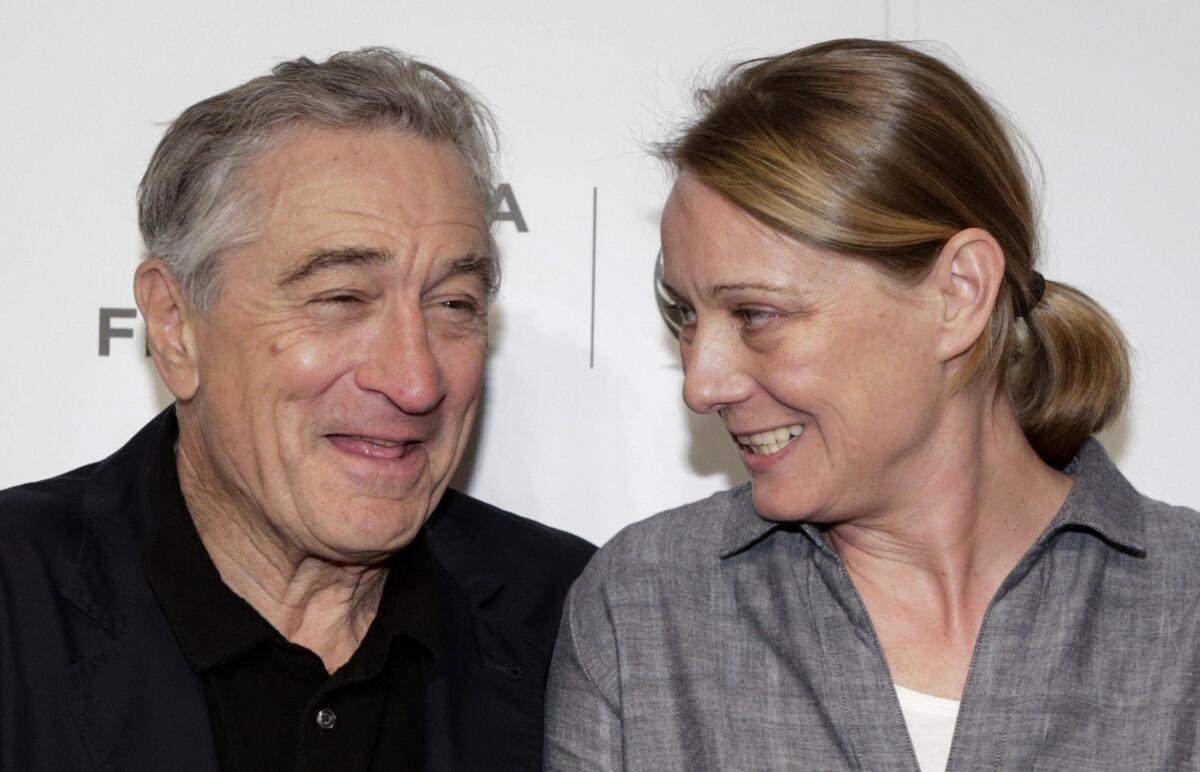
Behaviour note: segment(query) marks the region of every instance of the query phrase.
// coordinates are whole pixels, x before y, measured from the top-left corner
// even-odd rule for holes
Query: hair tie
[[[1046,287],[1046,281],[1043,275],[1039,271],[1034,271],[1031,278],[1029,301],[1026,303],[1018,301],[1017,306],[1017,316],[1020,318],[1027,317],[1029,313],[1040,301],[1044,294]]]

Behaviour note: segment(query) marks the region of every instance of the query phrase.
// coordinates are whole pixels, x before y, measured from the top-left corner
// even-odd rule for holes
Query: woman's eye
[[[666,306],[665,309],[670,319],[674,322],[676,327],[682,327],[694,324],[696,320],[696,315],[694,309],[685,304],[676,302]]]
[[[740,308],[735,312],[742,318],[745,327],[752,330],[760,328],[768,324],[782,315],[779,312],[757,308]]]

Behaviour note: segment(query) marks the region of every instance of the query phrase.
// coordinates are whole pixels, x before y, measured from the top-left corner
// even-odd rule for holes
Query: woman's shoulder
[[[748,484],[657,514],[623,528],[598,551],[569,592],[563,626],[580,658],[592,663],[597,672],[610,672],[612,668],[597,666],[595,662],[608,662],[616,648],[612,637],[632,634],[657,636],[666,628],[669,609],[696,609],[709,601],[719,571],[724,537],[736,523],[754,515]]]
[[[1200,513],[1193,509],[1164,502],[1141,493],[1118,469],[1099,442],[1089,439],[1066,470],[1076,478],[1076,484],[1058,517],[1061,528],[1081,530],[1099,537],[1121,556],[1108,561],[1108,573],[1124,592],[1136,591],[1150,593],[1140,602],[1185,608],[1200,611]]]
[[[1122,473],[1099,442],[1089,439],[1066,470],[1076,478],[1076,484],[1059,518],[1084,526],[1133,553],[1154,559],[1178,556],[1195,564],[1200,556],[1200,513],[1191,508],[1167,503],[1143,494]]]
[[[1200,512],[1187,506],[1172,504],[1141,495],[1141,505],[1144,528],[1143,545],[1146,556],[1183,570],[1200,588]]]
[[[753,511],[749,484],[745,484],[657,514],[627,526],[610,539],[596,554],[576,584],[576,595],[598,592],[610,597],[622,592],[621,588],[638,589],[639,595],[667,580],[679,579],[700,589],[694,581],[701,574],[715,572],[719,566],[723,538],[738,520],[750,517],[758,518]]]
[[[734,522],[749,515],[754,517],[749,484],[747,483],[659,513],[623,528],[600,550],[612,566],[691,566],[699,563],[708,564],[719,559],[723,537]]]

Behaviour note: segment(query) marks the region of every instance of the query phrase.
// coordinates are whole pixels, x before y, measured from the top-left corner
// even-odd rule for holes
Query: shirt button
[[[327,708],[321,708],[316,715],[316,722],[319,728],[323,730],[329,730],[333,728],[336,722],[336,716],[334,712]]]

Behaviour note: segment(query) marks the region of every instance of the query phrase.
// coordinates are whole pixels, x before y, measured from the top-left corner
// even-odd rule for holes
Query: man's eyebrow
[[[470,275],[479,278],[483,284],[489,296],[494,294],[498,290],[499,280],[499,263],[493,255],[484,253],[485,254],[468,254],[454,260],[443,279],[461,275]]]
[[[356,265],[387,262],[394,256],[388,251],[370,247],[352,246],[344,246],[319,249],[311,253],[295,268],[278,281],[279,286],[286,286],[303,280],[323,271],[346,265]]]

